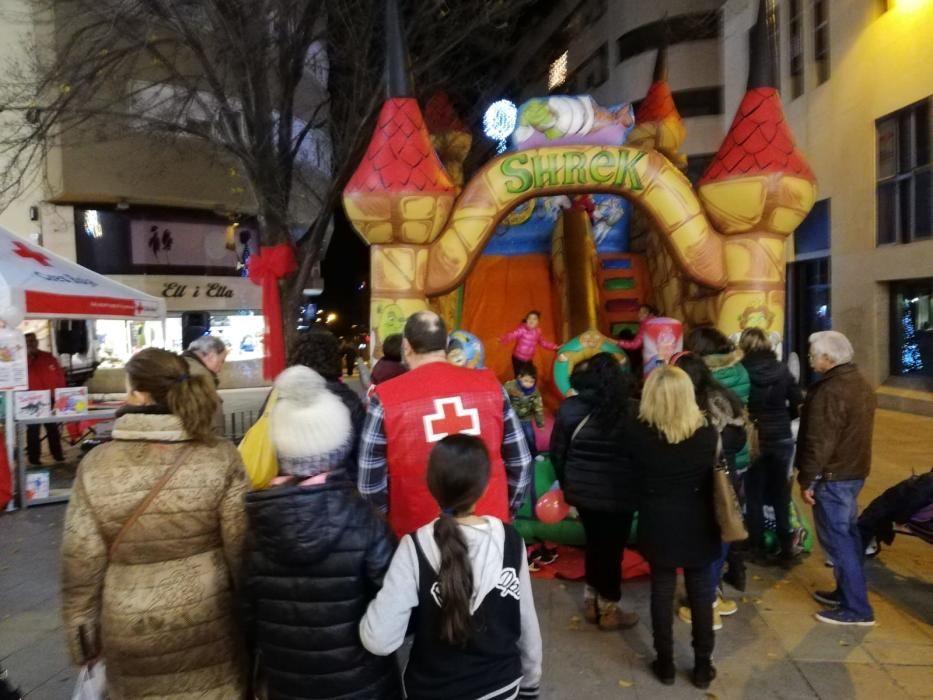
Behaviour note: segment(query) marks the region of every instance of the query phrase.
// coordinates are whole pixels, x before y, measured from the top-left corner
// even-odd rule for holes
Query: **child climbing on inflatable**
[[[514,528],[493,517],[474,515],[475,504],[487,487],[490,470],[489,455],[481,439],[459,433],[442,439],[431,451],[427,471],[427,487],[439,506],[440,516],[432,522],[403,537],[391,563],[381,591],[371,603],[359,626],[362,643],[372,654],[389,655],[403,645],[410,621],[414,620],[414,642],[403,680],[409,698],[444,698],[450,700],[478,700],[482,698],[538,698],[542,656],[542,645],[522,538]]]
[[[537,370],[533,364],[527,363],[516,369],[516,378],[507,382],[504,386],[512,406],[521,424],[532,457],[537,457],[536,438],[532,422],[540,429],[545,428],[543,400],[537,385]]]
[[[522,323],[513,330],[500,338],[500,344],[506,344],[513,341],[517,341],[512,352],[513,369],[517,375],[519,369],[522,365],[532,363],[536,349],[539,345],[546,350],[556,351],[559,347],[554,343],[544,338],[539,326],[541,313],[536,310],[531,310],[526,315]]]

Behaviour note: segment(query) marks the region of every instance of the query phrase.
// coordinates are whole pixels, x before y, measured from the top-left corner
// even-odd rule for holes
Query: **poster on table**
[[[27,354],[24,334],[16,329],[6,328],[0,328],[0,391],[22,390],[28,388],[28,367]]]
[[[88,392],[87,387],[69,387],[65,388],[59,388],[54,390],[54,413],[58,416],[69,416],[87,413],[88,409]]]
[[[34,391],[18,391],[14,393],[15,409],[15,419],[20,420],[42,418],[47,418],[52,416],[52,409],[51,392],[48,390],[38,390]]]

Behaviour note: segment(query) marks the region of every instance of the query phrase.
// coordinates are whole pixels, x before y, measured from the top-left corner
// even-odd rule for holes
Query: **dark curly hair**
[[[734,352],[736,348],[733,342],[720,331],[711,327],[700,327],[690,331],[686,337],[685,348],[691,352],[701,356],[717,354],[728,354]]]
[[[342,371],[341,365],[340,344],[336,336],[328,330],[313,328],[300,335],[296,343],[291,349],[288,362],[288,366],[303,365],[317,372],[328,381],[335,381],[340,378]]]
[[[630,401],[633,391],[633,380],[631,375],[625,372],[615,357],[608,353],[600,353],[574,366],[570,380],[571,386],[578,394],[581,399],[592,408],[594,418],[604,429],[611,430],[616,428],[621,420],[630,414]]]

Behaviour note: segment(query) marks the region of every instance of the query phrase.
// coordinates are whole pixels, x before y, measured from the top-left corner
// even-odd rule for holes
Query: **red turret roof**
[[[434,150],[420,109],[414,98],[394,98],[386,101],[381,109],[374,133],[363,160],[345,188],[345,193],[362,192],[455,192],[455,188]]]
[[[794,175],[815,182],[815,177],[803,156],[796,148],[792,134],[784,116],[778,91],[772,87],[760,87],[748,90],[739,107],[731,127],[716,156],[700,180],[700,184],[748,174],[760,174],[782,172]]]
[[[441,133],[447,131],[468,131],[451,104],[448,95],[444,92],[437,92],[428,101],[425,108],[425,120],[431,133]]]
[[[636,123],[641,123],[653,121],[659,121],[669,118],[679,119],[681,118],[674,102],[670,87],[666,80],[656,80],[650,87],[636,114]]]

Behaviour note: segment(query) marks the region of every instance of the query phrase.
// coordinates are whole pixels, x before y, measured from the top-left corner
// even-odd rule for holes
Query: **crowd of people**
[[[278,476],[264,489],[251,491],[240,454],[214,428],[220,404],[207,340],[187,359],[161,349],[143,349],[127,364],[128,396],[114,427],[113,440],[91,451],[81,464],[66,519],[63,547],[63,605],[68,645],[77,664],[105,661],[110,697],[390,698],[488,700],[538,696],[542,675],[542,646],[524,541],[510,523],[528,495],[534,464],[535,427],[543,426],[543,407],[528,349],[544,345],[534,319],[508,337],[519,342],[514,379],[502,387],[493,373],[447,363],[447,329],[435,313],[412,314],[401,337],[385,339],[385,356],[372,368],[373,388],[364,400],[342,381],[340,343],[327,331],[311,330],[299,339],[269,398],[269,437],[278,458]],[[870,465],[873,394],[852,363],[852,347],[839,332],[814,334],[809,362],[822,377],[805,397],[760,330],[746,330],[738,348],[716,330],[703,328],[688,334],[685,352],[650,373],[642,386],[611,354],[600,353],[575,365],[571,377],[573,395],[563,401],[555,418],[549,453],[567,502],[576,508],[586,534],[583,617],[604,631],[637,625],[638,614],[622,603],[621,561],[624,548],[636,546],[651,566],[652,671],[661,683],[674,684],[674,613],[692,625],[694,659],[691,681],[706,689],[714,678],[715,631],[737,605],[722,594],[722,583],[744,589],[744,559],[790,567],[799,560],[788,518],[791,505],[790,464],[795,451],[802,499],[813,506],[817,535],[834,564],[837,587],[814,595],[826,608],[817,618],[835,624],[874,624],[862,568],[855,502]],[[714,503],[713,466],[722,460],[744,509],[750,538],[744,547],[723,544]],[[764,551],[762,508],[774,508],[780,546],[776,555]],[[685,604],[675,609],[677,569],[683,570]],[[789,426],[802,407],[802,427],[796,444]],[[403,672],[395,656],[408,657]]]

